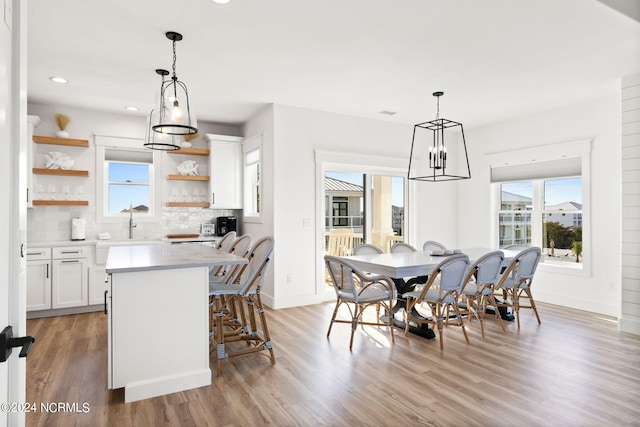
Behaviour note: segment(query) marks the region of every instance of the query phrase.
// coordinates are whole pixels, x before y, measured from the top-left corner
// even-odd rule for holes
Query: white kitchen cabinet
[[[104,304],[105,302],[105,293],[109,288],[109,284],[105,282],[107,277],[106,270],[106,263],[108,255],[109,246],[96,245],[95,250],[95,254],[94,258],[95,264],[91,269],[90,273],[89,288],[89,305]]]
[[[108,291],[109,286],[107,282],[107,276],[105,266],[95,266],[90,273],[89,292],[89,305],[105,304],[105,291]]]
[[[53,248],[53,258],[52,267],[53,271],[52,280],[52,309],[86,306],[88,303],[88,258],[91,248],[87,246],[85,247],[61,247]]]
[[[51,248],[27,249],[27,298],[26,307],[27,311],[42,310],[51,309],[51,278],[52,274],[51,261]]]
[[[210,207],[214,209],[242,209],[242,155],[241,146],[242,138],[229,136],[210,134],[205,135],[210,145],[209,165],[210,181]]]

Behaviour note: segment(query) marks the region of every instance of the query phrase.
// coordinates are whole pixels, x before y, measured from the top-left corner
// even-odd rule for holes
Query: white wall
[[[261,190],[262,210],[259,222],[244,222],[244,232],[253,236],[254,241],[262,237],[269,236],[274,236],[274,255],[264,283],[262,291],[264,302],[267,306],[274,307],[275,283],[279,283],[274,279],[279,258],[278,254],[287,252],[281,250],[281,243],[274,231],[274,200],[273,196],[274,190],[273,178],[274,172],[274,138],[273,105],[269,105],[252,117],[243,127],[242,131],[246,140],[262,134],[261,171]]]
[[[620,106],[619,93],[612,93],[611,96],[516,120],[467,131],[467,142],[471,158],[472,180],[460,182],[459,246],[491,245],[492,241],[491,224],[492,218],[489,176],[489,162],[485,154],[522,148],[527,148],[585,139],[592,139],[591,168],[591,209],[590,213],[591,241],[591,274],[587,276],[557,273],[541,269],[537,272],[533,290],[534,295],[538,300],[614,316],[620,316],[620,289],[621,285],[620,266],[620,175]]]
[[[264,295],[266,303],[275,308],[317,303],[324,297],[324,286],[318,278],[325,277],[318,270],[322,265],[319,261],[324,254],[324,239],[317,238],[316,175],[315,150],[372,155],[408,161],[412,131],[411,126],[280,105],[274,105],[249,121],[243,130],[246,138],[264,131],[264,168],[263,195],[265,222],[262,226],[246,224],[247,230],[254,230],[254,235],[269,232],[269,221],[272,221],[276,247],[272,283],[265,283]],[[432,184],[420,182],[413,201],[421,219],[416,232],[409,238],[412,243],[421,245],[426,238],[435,238],[455,246],[457,238],[455,184],[447,183]]]

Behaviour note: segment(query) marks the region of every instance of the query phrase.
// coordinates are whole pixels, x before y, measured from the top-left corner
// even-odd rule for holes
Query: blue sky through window
[[[582,178],[561,178],[563,179],[544,180],[544,187],[545,206],[554,206],[566,202],[574,202],[582,205]],[[530,180],[525,182],[502,183],[502,190],[508,192],[533,199],[533,184]]]
[[[124,210],[128,210],[130,206],[135,207],[141,205],[150,207],[149,182],[149,164],[111,162],[109,166],[109,194],[108,209],[109,213],[118,213]]]
[[[392,179],[392,205],[402,207],[404,206],[404,178],[395,176]],[[330,172],[326,172],[326,176],[332,178],[364,187],[363,178],[363,174],[342,172]]]

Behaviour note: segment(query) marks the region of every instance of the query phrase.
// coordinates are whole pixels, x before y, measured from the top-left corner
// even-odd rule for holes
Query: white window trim
[[[105,215],[108,204],[108,194],[106,188],[106,181],[108,177],[107,163],[105,160],[105,151],[110,148],[122,150],[141,151],[149,151],[143,147],[144,139],[116,137],[95,135],[96,153],[96,179],[95,183],[96,193],[96,223],[119,223],[124,221],[128,218],[129,214],[125,213]],[[136,222],[143,222],[156,223],[161,221],[161,173],[162,167],[161,163],[162,159],[160,151],[155,150],[152,152],[153,158],[153,162],[150,166],[150,185],[151,189],[150,200],[150,210],[148,214],[135,213],[134,216]]]
[[[263,147],[263,134],[261,133],[246,139],[242,143],[242,177],[243,175],[242,192],[243,206],[246,206],[245,200],[245,184],[244,180],[247,179],[245,171],[246,167],[246,154],[257,149],[259,150],[259,161],[261,178],[260,181],[260,191],[259,210],[258,215],[247,215],[245,210],[243,209],[243,222],[250,223],[257,223],[261,224],[263,221],[262,216],[263,210],[264,190],[263,186],[264,176]]]
[[[530,163],[541,161],[548,161],[571,157],[581,157],[582,199],[582,236],[583,244],[582,263],[540,263],[538,269],[549,272],[581,276],[591,276],[593,245],[591,237],[592,231],[590,193],[591,195],[591,172],[590,167],[591,139],[586,139],[567,142],[486,154],[490,167]],[[492,237],[494,246],[498,248],[499,240],[499,220],[497,214],[499,210],[501,196],[499,183],[492,183]],[[542,225],[541,216],[543,208],[534,208],[532,215],[532,245],[541,247]],[[543,192],[542,185],[536,190],[534,185],[534,191]],[[534,197],[542,198],[543,194],[534,194]],[[539,178],[530,180],[535,182]]]

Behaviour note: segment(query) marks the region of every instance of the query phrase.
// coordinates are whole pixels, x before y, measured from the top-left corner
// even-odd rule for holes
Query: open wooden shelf
[[[32,203],[35,206],[43,206],[47,205],[54,206],[88,206],[90,202],[79,200],[33,200]]]
[[[177,180],[196,181],[209,181],[210,177],[208,176],[198,176],[186,175],[171,174],[167,175],[167,180]]]
[[[166,202],[166,206],[169,207],[201,207],[208,208],[211,204],[207,202]]]
[[[47,144],[68,146],[85,147],[89,147],[89,141],[80,139],[62,138],[33,135],[33,142],[41,144]]]
[[[33,168],[32,171],[35,174],[51,175],[68,176],[89,177],[89,171],[83,170],[67,170],[57,169],[37,168]]]
[[[207,156],[210,154],[210,150],[208,149],[192,148],[181,148],[177,150],[167,151],[167,153],[172,154],[183,154],[192,155]]]

